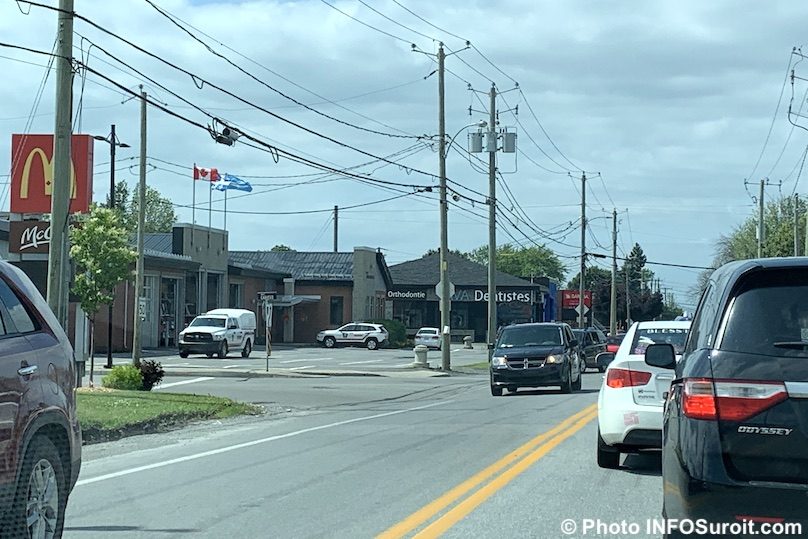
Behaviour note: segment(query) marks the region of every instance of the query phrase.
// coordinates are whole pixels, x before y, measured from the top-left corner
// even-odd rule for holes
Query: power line
[[[435,42],[441,41],[429,35],[424,34],[401,23],[391,18],[378,10],[374,8],[363,0],[358,0],[360,3],[372,11],[376,13],[385,19],[395,24],[400,27],[405,29],[415,34]]]
[[[355,17],[343,11],[332,4],[325,0],[321,0],[321,2],[338,12],[345,16],[366,27],[400,42],[406,43],[411,46],[412,42],[401,37],[390,33],[384,30],[378,28]]]
[[[715,270],[717,268],[712,267],[689,265],[671,263],[650,261],[646,260],[646,264],[671,267],[683,268],[692,269],[711,270]],[[611,255],[608,255],[600,253],[594,253],[590,252],[585,254],[588,256],[591,256],[595,258],[611,258]],[[625,257],[615,257],[619,260],[626,261],[631,259]]]
[[[174,17],[157,5],[151,0],[144,0],[153,8],[164,17],[194,40],[201,44],[212,54],[222,59],[242,73],[258,83],[274,92],[284,98],[314,113],[343,125],[366,132],[396,138],[414,138],[419,139],[424,137],[415,135],[401,135],[384,132],[363,127],[340,119],[318,110],[302,102],[274,87],[254,75],[231,60],[226,56],[215,50],[193,33],[179,23]]]

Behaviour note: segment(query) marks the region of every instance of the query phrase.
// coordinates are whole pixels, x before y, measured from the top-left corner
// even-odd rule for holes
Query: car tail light
[[[650,381],[652,374],[649,372],[615,368],[608,371],[607,376],[606,383],[608,387],[619,388],[645,385]]]
[[[714,380],[707,378],[694,378],[684,380],[684,387],[682,405],[685,416],[695,419],[734,421],[742,421],[752,417],[786,399],[788,395],[785,385],[781,382],[766,382],[722,380]]]

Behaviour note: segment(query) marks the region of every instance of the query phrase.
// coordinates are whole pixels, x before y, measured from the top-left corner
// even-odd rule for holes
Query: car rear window
[[[799,357],[808,357],[808,273],[803,269],[758,272],[747,277],[738,289],[730,303],[723,322],[724,329],[719,348],[726,351],[776,356]]]
[[[650,344],[669,344],[673,345],[676,354],[682,354],[689,330],[686,328],[676,328],[657,327],[653,328],[638,328],[635,333],[631,348],[631,354],[636,355],[643,355]]]

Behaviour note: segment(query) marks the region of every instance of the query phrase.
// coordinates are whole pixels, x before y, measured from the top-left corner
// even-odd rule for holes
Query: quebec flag
[[[252,187],[250,183],[235,176],[225,173],[220,181],[211,183],[211,188],[219,191],[236,190],[247,192],[252,192]]]

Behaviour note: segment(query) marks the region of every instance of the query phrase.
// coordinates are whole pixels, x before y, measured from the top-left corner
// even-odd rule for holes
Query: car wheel
[[[573,391],[573,384],[571,378],[571,367],[567,372],[566,380],[562,380],[561,389],[561,393],[568,394]]]
[[[599,467],[609,469],[619,469],[620,452],[613,447],[606,444],[602,438],[599,430],[598,429],[597,448],[597,463]]]
[[[189,355],[190,354],[186,351],[182,351],[184,352],[180,352],[179,355],[183,359],[188,357]]]
[[[240,355],[244,358],[249,358],[250,355],[252,350],[251,343],[252,342],[248,339]]]
[[[214,354],[212,353],[206,353],[207,358],[212,358]]]
[[[370,337],[372,338],[367,339],[366,344],[367,349],[370,350],[374,350],[378,349],[378,341],[374,338]]]
[[[323,343],[326,348],[334,348],[336,344],[336,341],[334,337],[325,337]]]
[[[64,524],[64,514],[68,496],[67,485],[63,466],[56,448],[48,438],[40,435],[32,439],[24,457],[23,463],[16,490],[12,512],[14,530],[11,536],[39,538],[61,537]]]
[[[576,381],[572,383],[572,390],[576,391],[580,391],[582,388],[582,376],[583,370],[581,370]]]
[[[492,384],[490,385],[491,395],[494,396],[502,396],[503,392],[503,388],[501,386],[497,386],[497,385]]]
[[[218,352],[218,357],[219,359],[223,359],[227,357],[228,351],[228,347],[227,342],[223,340]]]
[[[600,373],[604,373],[606,369],[604,367],[600,366],[598,366],[598,370]]]

